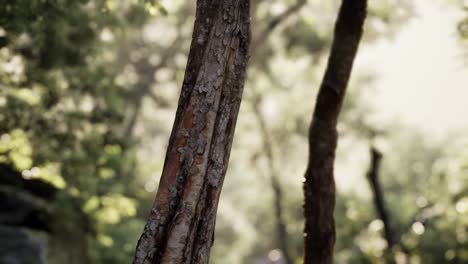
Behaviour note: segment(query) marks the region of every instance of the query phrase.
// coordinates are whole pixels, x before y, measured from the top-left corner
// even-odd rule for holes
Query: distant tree
[[[288,251],[288,234],[284,217],[284,197],[279,175],[276,166],[276,159],[274,151],[273,144],[265,119],[260,109],[261,97],[258,96],[253,105],[256,119],[262,134],[262,147],[267,159],[268,168],[267,173],[269,174],[270,186],[273,196],[273,202],[275,227],[277,242],[279,247],[282,252],[285,264],[289,264],[294,262]]]
[[[390,215],[385,202],[383,188],[380,181],[380,168],[383,155],[375,146],[370,146],[370,164],[369,169],[367,173],[367,177],[373,196],[373,201],[375,210],[378,216],[383,224],[383,235],[388,245],[387,250],[389,254],[389,263],[395,263],[392,254],[392,248],[397,244],[399,244],[397,240],[397,235],[393,227]]]
[[[133,264],[152,263],[208,263],[210,250],[213,241],[217,207],[224,178],[227,168],[233,135],[241,99],[247,63],[250,38],[250,17],[248,0],[235,0],[220,1],[198,0],[197,5],[196,18],[189,57],[175,120],[166,155],[165,163],[155,201],[143,233],[138,243]]]
[[[357,0],[353,1],[343,0],[335,26],[334,38],[326,72],[319,91],[313,117],[309,131],[309,158],[308,165],[305,175],[304,189],[305,199],[304,211],[305,223],[305,245],[304,264],[319,263],[323,264],[332,263],[335,238],[335,230],[333,214],[335,205],[335,185],[333,173],[336,146],[338,137],[336,126],[352,68],[353,63],[363,31],[363,26],[366,15],[367,0]]]

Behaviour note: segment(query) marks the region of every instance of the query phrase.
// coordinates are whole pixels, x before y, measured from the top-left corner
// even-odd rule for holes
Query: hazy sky
[[[372,111],[377,119],[389,124],[396,121],[423,131],[435,139],[443,139],[453,132],[468,131],[468,60],[462,58],[468,51],[463,49],[457,38],[456,26],[464,14],[454,6],[444,5],[439,1],[415,0],[417,16],[412,19],[399,30],[393,39],[381,40],[373,44],[361,46],[356,60],[354,77],[367,70],[377,73],[376,80],[372,85],[372,91],[367,94],[369,101],[374,102]],[[348,155],[337,163],[336,170],[337,185],[340,191],[346,191],[355,190],[359,194],[365,196],[370,195],[366,182],[362,176],[368,165],[368,150],[366,145],[354,148],[353,155]],[[341,139],[340,144],[347,144]]]
[[[462,58],[468,51],[462,48],[457,38],[456,26],[463,16],[462,11],[453,6],[444,5],[439,1],[415,0],[417,16],[404,25],[395,38],[390,40],[382,40],[374,44],[361,47],[356,67],[375,70],[378,78],[374,85],[376,91],[372,93],[377,116],[384,120],[398,120],[406,124],[418,127],[429,133],[441,136],[451,131],[468,128],[468,60]]]

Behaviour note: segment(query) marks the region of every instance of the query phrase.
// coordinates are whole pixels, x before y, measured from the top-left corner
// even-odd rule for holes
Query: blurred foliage
[[[462,38],[467,39],[468,37],[468,14],[458,25],[458,29],[460,34]],[[466,1],[465,0],[462,4],[462,7],[465,12],[468,12],[468,2]]]
[[[156,191],[186,63],[194,17],[194,3],[180,0],[165,1],[137,0],[5,0],[0,7],[0,163],[12,164],[24,179],[43,179],[60,189],[54,200],[53,230],[49,237],[50,263],[129,263]],[[259,108],[272,139],[276,168],[280,168],[290,253],[299,263],[302,253],[302,198],[301,183],[307,156],[307,128],[331,39],[332,29],[339,1],[311,0],[296,13],[280,23],[253,51],[229,169],[220,204],[212,263],[266,263],[277,258],[272,194],[267,173],[268,159],[264,152],[261,129],[256,121],[254,107],[261,97]],[[429,144],[405,127],[383,127],[384,154],[383,185],[395,227],[400,233],[414,263],[461,263],[468,260],[467,242],[468,208],[466,177],[468,162],[468,144]],[[336,212],[338,235],[336,250],[336,263],[381,263],[386,250],[381,224],[375,215],[370,193],[366,184],[364,163],[361,176],[353,180],[353,188],[340,190]],[[372,73],[357,73],[345,104],[340,126],[342,136],[337,163],[343,162],[359,148],[366,154],[369,137],[376,128],[367,115],[369,109],[361,94],[372,85]],[[395,35],[412,14],[412,6],[404,0],[380,0],[370,2],[370,16],[364,44]],[[295,1],[279,0],[275,1],[253,1],[254,38],[264,31],[271,20],[286,10]],[[423,212],[425,220],[413,217]]]
[[[467,51],[464,54],[465,61],[467,58],[468,60],[468,1],[464,1],[462,2],[460,1],[463,10],[465,15],[465,17],[461,19],[457,26],[457,29],[459,33],[461,42]]]
[[[51,237],[52,252],[64,252],[62,259],[67,260],[74,254],[86,253],[92,263],[105,263],[104,258],[112,262],[130,258],[133,250],[125,239],[138,237],[139,230],[128,224],[119,223],[132,220],[136,216],[137,197],[142,190],[130,176],[134,169],[133,138],[122,138],[122,127],[126,114],[127,98],[132,92],[116,81],[119,72],[118,68],[109,66],[105,51],[109,48],[103,32],[118,31],[121,26],[131,27],[132,23],[126,18],[126,14],[142,8],[137,4],[123,6],[116,12],[117,1],[68,1],[6,1],[0,9],[2,30],[0,54],[0,82],[1,162],[10,163],[27,179],[38,178],[50,182],[62,190],[56,200],[54,231]],[[112,252],[111,257],[89,250],[98,248],[94,244],[107,247]],[[72,247],[83,249],[78,253],[73,253]],[[68,243],[70,236],[76,238],[74,243]],[[150,17],[143,9],[139,15]],[[126,236],[118,236],[118,232],[127,232]],[[61,256],[53,256],[59,264]]]

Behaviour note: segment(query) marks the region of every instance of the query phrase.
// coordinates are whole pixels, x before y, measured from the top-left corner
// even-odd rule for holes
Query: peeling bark
[[[138,243],[133,264],[162,263],[208,263],[210,249],[213,242],[217,206],[228,163],[235,125],[240,105],[248,57],[250,35],[249,0],[198,0],[196,16],[190,52],[175,120],[169,142],[163,171],[153,207],[143,233]]]
[[[333,172],[334,168],[335,151],[338,138],[336,127],[339,115],[354,61],[363,31],[363,26],[366,14],[367,0],[343,0],[335,26],[334,38],[325,75],[318,93],[317,101],[309,131],[309,160],[305,175],[304,190],[305,199],[304,212],[305,221],[304,238],[305,245],[304,252],[304,264],[314,263],[331,264],[333,260],[333,251],[335,240],[335,227],[333,215],[335,204],[335,185]]]

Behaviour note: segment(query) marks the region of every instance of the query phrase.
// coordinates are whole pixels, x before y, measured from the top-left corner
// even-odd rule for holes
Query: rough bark
[[[305,220],[304,239],[304,264],[314,263],[331,264],[333,259],[333,249],[335,241],[335,228],[333,214],[335,203],[335,185],[333,172],[336,146],[338,137],[336,126],[352,68],[353,63],[363,31],[363,26],[366,14],[367,0],[343,0],[335,26],[334,38],[325,75],[320,87],[309,132],[309,157],[308,166],[305,174],[304,191],[305,198],[304,213]]]
[[[286,224],[284,220],[283,193],[277,171],[273,147],[273,143],[268,132],[268,129],[264,118],[259,108],[259,103],[258,101],[254,103],[254,111],[261,131],[263,143],[263,147],[267,159],[268,171],[270,181],[270,185],[273,193],[273,202],[276,231],[276,235],[278,246],[282,252],[285,264],[290,264],[294,262],[289,254],[288,247],[288,233],[286,228]]]
[[[245,76],[250,38],[249,0],[198,0],[196,15],[191,47],[178,107],[166,155],[165,163],[155,201],[143,233],[138,243],[133,263],[138,264],[161,263],[208,263],[209,253],[213,240],[217,206],[228,162],[233,135],[240,104]]]

